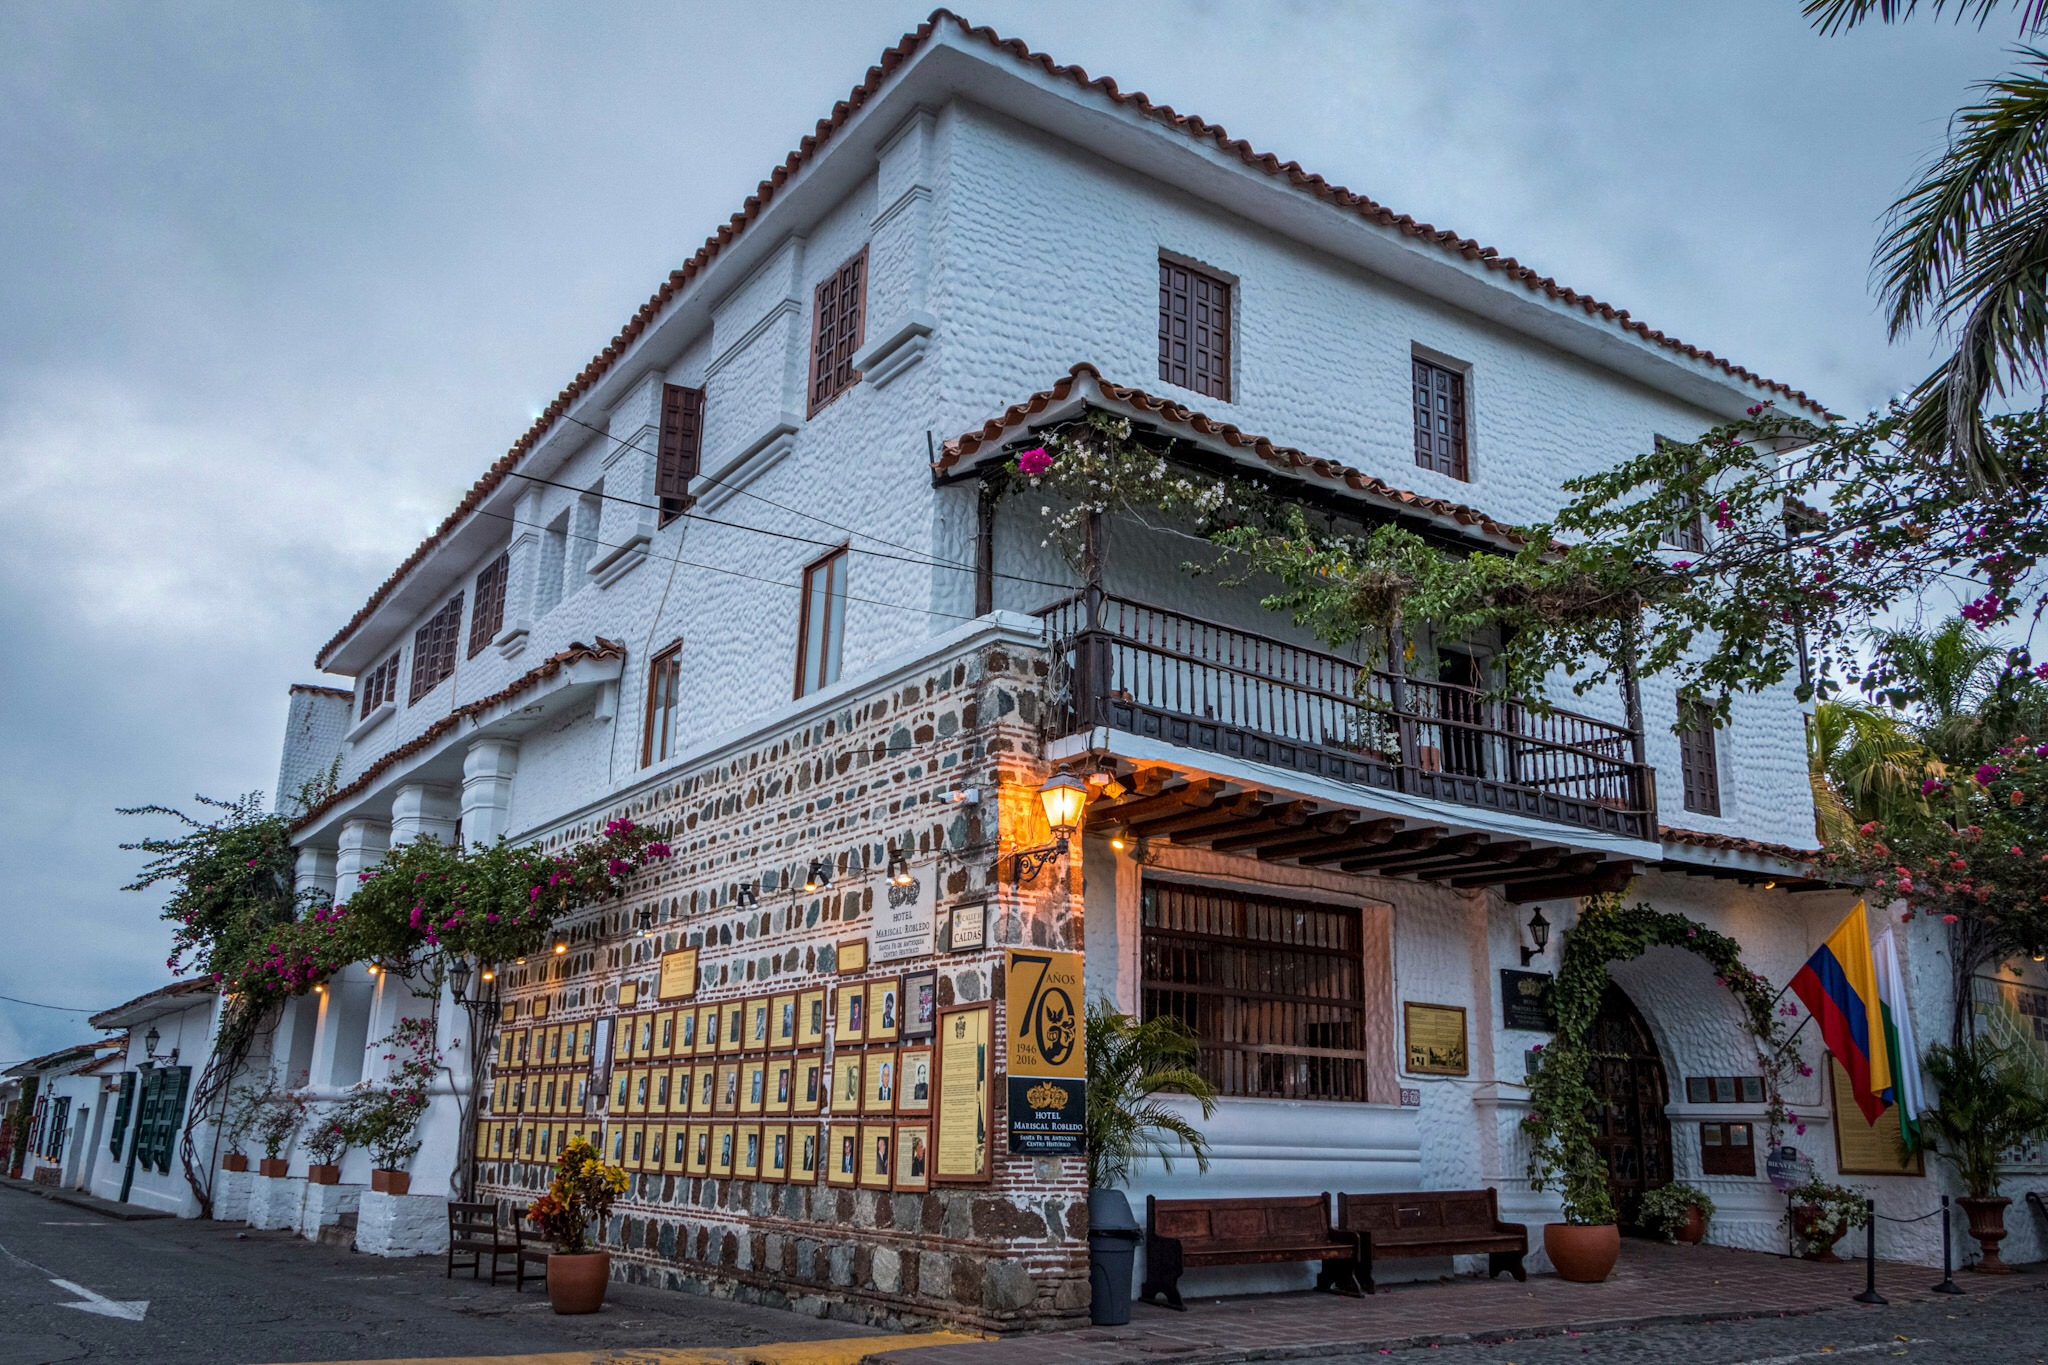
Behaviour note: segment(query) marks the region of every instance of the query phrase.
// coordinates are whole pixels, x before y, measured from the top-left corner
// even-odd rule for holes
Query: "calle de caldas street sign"
[[[1083,1013],[1082,955],[1078,953],[1011,949],[1006,956],[1005,993],[1008,1027],[1007,1085],[1009,1149],[1013,1154],[1070,1155],[1085,1151],[1086,1059]]]

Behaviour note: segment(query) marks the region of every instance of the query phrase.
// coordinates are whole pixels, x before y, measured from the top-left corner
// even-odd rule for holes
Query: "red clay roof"
[[[626,655],[625,646],[600,636],[595,646],[577,643],[550,657],[497,692],[457,708],[427,727],[421,734],[381,756],[353,781],[339,788],[294,821],[291,828],[294,833],[308,826],[338,803],[350,799],[368,789],[376,777],[396,763],[423,750],[458,726],[463,719],[483,713],[557,673],[568,664],[587,659],[623,659]]]
[[[290,685],[289,692],[294,693],[302,693],[326,696],[352,701],[354,694],[352,690],[322,685],[301,683]]]
[[[1717,850],[1747,852],[1798,863],[1812,863],[1821,856],[1822,850],[1816,848],[1806,849],[1729,835],[1692,830],[1660,824],[1659,835],[1666,841],[1684,843]]]
[[[883,53],[857,86],[798,145],[730,218],[665,282],[473,486],[450,515],[396,569],[315,657],[320,668],[442,539],[474,511],[581,396],[611,369],[666,305],[763,211],[776,194],[930,37],[943,21],[957,26],[962,33],[1071,84],[1103,94],[1122,107],[1233,154],[1246,164],[1335,206],[1474,262],[1530,290],[1622,327],[1655,344],[1710,365],[1759,388],[1780,394],[1824,417],[1827,409],[1805,394],[1646,325],[1622,310],[1572,289],[1480,243],[1400,213],[1230,136],[1221,126],[1153,102],[1141,92],[1122,92],[1112,77],[1091,78],[1082,67],[1066,65],[942,8]]]
[[[1511,527],[1469,506],[1400,489],[1347,465],[1311,456],[1295,448],[1276,444],[1266,437],[1249,434],[1230,423],[1216,421],[1172,399],[1154,396],[1136,388],[1108,382],[1091,363],[1078,363],[1050,389],[1036,393],[974,430],[948,441],[932,468],[943,472],[1002,437],[1016,426],[1071,398],[1078,380],[1090,378],[1105,397],[1171,423],[1220,440],[1232,447],[1249,451],[1276,468],[1292,472],[1308,472],[1390,504],[1402,511],[1431,513],[1504,540],[1522,544],[1523,538]]]

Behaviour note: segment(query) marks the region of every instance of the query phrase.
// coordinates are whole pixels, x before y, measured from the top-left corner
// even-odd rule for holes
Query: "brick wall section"
[[[1078,891],[1078,867],[1058,863],[1019,899],[996,879],[999,854],[1045,839],[1034,790],[1047,771],[1037,757],[1042,654],[989,646],[719,763],[670,775],[583,824],[554,832],[552,843],[577,838],[619,814],[666,830],[676,855],[644,876],[626,898],[574,925],[569,955],[507,972],[504,989],[526,1025],[535,996],[549,995],[548,1024],[619,1014],[618,986],[636,982],[642,1007],[652,1000],[660,951],[699,946],[699,1004],[935,968],[941,1006],[996,999],[995,1034],[1003,1037],[1002,948],[1010,942],[1079,947],[1079,916],[1068,917],[1065,890]],[[818,1184],[638,1174],[604,1232],[622,1278],[883,1323],[947,1320],[1000,1331],[1047,1327],[1086,1313],[1086,1180],[1083,1160],[1008,1157],[1000,1046],[993,1067],[992,1182],[902,1194]],[[949,907],[983,899],[990,905],[988,948],[875,966],[862,975],[836,976],[836,942],[866,934],[890,845],[907,850],[924,894],[935,893],[942,945]],[[522,1204],[546,1183],[547,1169],[537,1162],[483,1162],[481,1196]],[[811,857],[833,861],[834,885],[815,895],[796,893]],[[641,939],[633,927],[642,906],[656,911],[659,938]],[[736,908],[733,887],[758,876],[760,903]],[[972,787],[983,793],[979,804],[949,802],[947,792]]]

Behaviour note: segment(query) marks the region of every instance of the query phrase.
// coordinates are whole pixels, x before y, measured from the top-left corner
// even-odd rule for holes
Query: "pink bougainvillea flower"
[[[1978,785],[1987,787],[2001,775],[2002,769],[1999,765],[1987,762],[1979,766],[1975,774]]]
[[[1945,913],[1942,917],[1944,923],[1957,923],[1960,917],[1953,913]]]
[[[1041,446],[1024,452],[1018,457],[1018,465],[1020,472],[1031,477],[1036,477],[1046,472],[1052,466],[1053,460],[1046,448]]]

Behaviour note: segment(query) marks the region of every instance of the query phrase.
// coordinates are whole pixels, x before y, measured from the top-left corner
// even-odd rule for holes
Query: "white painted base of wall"
[[[363,1191],[359,1201],[355,1249],[360,1252],[389,1258],[441,1254],[448,1249],[447,1199],[436,1195],[392,1195],[375,1191]]]
[[[338,1223],[343,1215],[356,1213],[366,1187],[358,1184],[319,1185],[308,1182],[297,1226],[298,1233],[309,1240],[318,1240],[321,1229]]]
[[[259,1178],[253,1172],[220,1170],[216,1173],[213,1194],[213,1218],[217,1221],[248,1221],[253,1183]]]
[[[304,1176],[266,1177],[252,1176],[247,1222],[257,1229],[297,1229],[308,1182]]]

